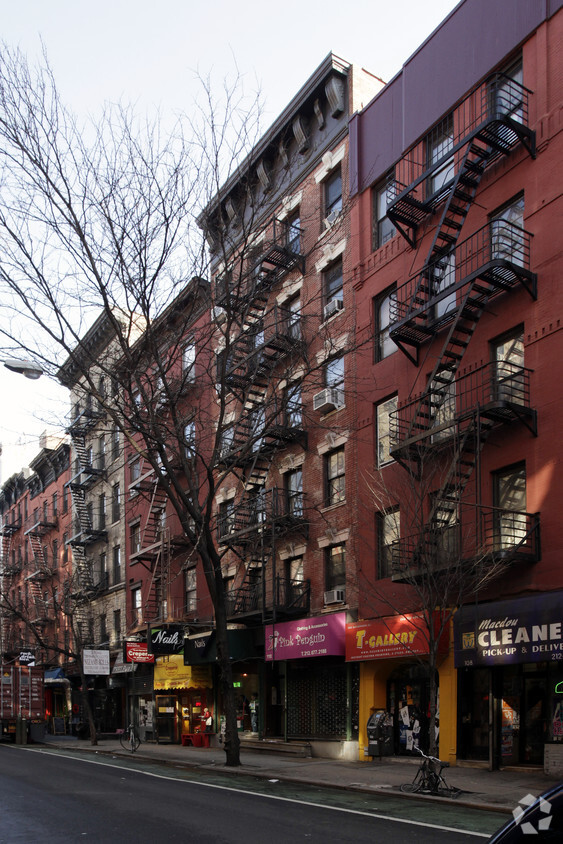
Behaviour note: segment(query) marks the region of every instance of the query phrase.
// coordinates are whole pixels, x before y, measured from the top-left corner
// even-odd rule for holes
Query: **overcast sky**
[[[321,0],[285,0],[282,4],[251,0],[206,0],[98,0],[94,3],[83,0],[0,0],[0,38],[12,46],[18,46],[32,59],[40,54],[43,42],[64,102],[78,113],[96,115],[105,101],[135,102],[144,112],[160,108],[164,121],[176,113],[188,111],[199,86],[195,76],[232,77],[236,68],[244,77],[247,88],[261,90],[265,109],[264,129],[272,122],[330,50],[347,60],[359,64],[387,82],[400,70],[403,63],[457,4],[454,0],[347,0]],[[0,367],[0,388],[3,399],[0,415],[0,441],[3,446],[1,482],[27,463],[38,450],[38,434],[61,417],[60,403],[66,394],[44,378],[31,382]]]

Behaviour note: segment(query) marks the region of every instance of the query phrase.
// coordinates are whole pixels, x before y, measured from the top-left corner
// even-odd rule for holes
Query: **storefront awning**
[[[59,667],[60,668],[50,669],[46,670],[44,680],[45,684],[54,685],[70,685],[70,681],[66,677],[63,669]]]
[[[154,691],[171,690],[180,690],[208,688],[212,687],[211,669],[207,666],[193,667],[184,665],[182,655],[171,655],[157,658],[154,668]]]
[[[561,620],[561,608],[563,604],[563,592],[559,591],[503,601],[464,606],[454,615],[455,668],[515,663],[528,663],[545,661],[563,653],[563,624]]]
[[[217,658],[216,639],[216,631],[210,631],[206,633],[189,636],[184,639],[184,665],[201,665],[215,663]],[[229,653],[231,662],[237,662],[258,657],[257,651],[252,631],[248,629],[235,629],[227,631]]]

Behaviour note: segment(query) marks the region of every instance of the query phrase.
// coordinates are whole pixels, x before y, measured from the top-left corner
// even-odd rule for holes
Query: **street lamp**
[[[36,364],[27,360],[15,358],[11,358],[3,361],[4,366],[10,370],[19,374],[23,374],[28,379],[36,380],[40,378],[44,371]]]

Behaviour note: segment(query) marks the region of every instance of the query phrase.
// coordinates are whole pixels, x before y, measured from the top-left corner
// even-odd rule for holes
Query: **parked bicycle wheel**
[[[416,793],[420,791],[422,786],[422,780],[404,784],[400,786],[400,790],[404,793]]]
[[[124,732],[120,734],[120,743],[123,749],[126,750],[130,750],[130,738],[129,733],[128,731],[124,731]]]
[[[141,741],[137,734],[133,731],[132,731],[130,739],[130,749],[133,753],[137,750],[140,745]]]

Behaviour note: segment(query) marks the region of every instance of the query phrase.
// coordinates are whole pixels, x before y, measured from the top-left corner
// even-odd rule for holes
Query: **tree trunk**
[[[217,656],[220,675],[220,683],[226,726],[224,741],[224,747],[226,755],[226,765],[230,767],[240,766],[240,741],[237,726],[237,717],[232,675],[232,667],[229,656],[228,648],[225,604],[223,600],[216,608],[216,636]]]

